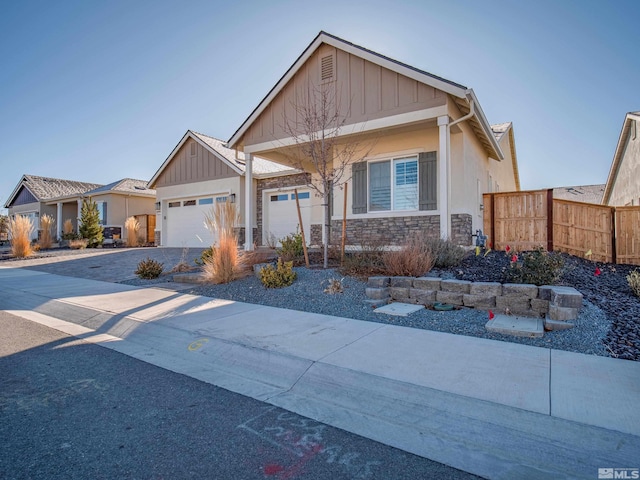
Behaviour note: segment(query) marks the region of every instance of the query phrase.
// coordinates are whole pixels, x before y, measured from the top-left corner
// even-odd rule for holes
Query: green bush
[[[213,247],[209,247],[205,249],[204,249],[199,258],[194,258],[194,263],[199,266],[203,266],[208,262],[210,262],[213,256]]]
[[[143,279],[151,279],[158,278],[162,274],[163,270],[163,263],[161,263],[148,257],[138,263],[137,269],[134,273],[139,277]]]
[[[633,292],[636,296],[640,297],[640,273],[638,270],[634,270],[627,276],[627,280],[630,287]]]
[[[286,262],[289,261],[293,261],[302,257],[304,253],[302,235],[303,234],[298,231],[280,239],[281,246],[276,249],[276,253]]]
[[[461,247],[448,240],[437,238],[427,238],[425,241],[426,245],[433,253],[435,262],[434,264],[434,268],[447,268],[459,265],[464,257],[465,255],[465,250]]]
[[[103,228],[100,224],[99,212],[96,202],[84,200],[81,209],[81,215],[79,231],[81,238],[87,239],[87,248],[95,248],[102,245],[103,241]]]
[[[263,285],[268,288],[279,288],[289,286],[293,283],[297,275],[293,270],[293,261],[283,262],[281,258],[279,258],[275,267],[272,265],[268,265],[260,270],[260,279]]]
[[[371,276],[383,274],[385,272],[384,257],[384,247],[381,242],[371,241],[360,244],[360,248],[356,251],[350,252],[346,252],[340,271],[343,275],[354,276],[360,278],[365,278]]]
[[[554,252],[550,253],[541,247],[539,247],[532,251],[522,253],[516,260],[511,262],[510,266],[505,273],[505,280],[510,283],[519,283],[539,285],[553,285],[560,279],[564,265],[564,260],[560,254]]]

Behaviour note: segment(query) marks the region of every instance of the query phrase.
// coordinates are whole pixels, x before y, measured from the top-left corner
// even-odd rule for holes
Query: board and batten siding
[[[165,168],[155,184],[155,188],[191,183],[224,178],[230,178],[238,175],[238,173],[193,139],[189,139],[180,149],[176,154],[169,165]]]
[[[447,105],[447,94],[430,86],[404,76],[341,50],[328,45],[322,45],[307,61],[255,121],[243,136],[243,142],[245,146],[268,142],[289,137],[284,128],[287,118],[291,123],[296,121],[295,104],[304,105],[308,92],[323,88],[334,89],[335,101],[348,125],[430,108]],[[321,59],[332,56],[335,66],[333,72],[334,80],[329,82],[321,82]]]

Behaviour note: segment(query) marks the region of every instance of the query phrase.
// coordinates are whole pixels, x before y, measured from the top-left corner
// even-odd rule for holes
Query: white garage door
[[[167,224],[166,241],[165,246],[174,247],[184,247],[205,248],[211,246],[216,240],[214,234],[206,228],[205,215],[210,212],[216,202],[223,202],[227,200],[227,196],[208,196],[206,197],[192,198],[169,201],[167,207]]]
[[[295,194],[291,192],[284,193],[280,192],[275,192],[266,195],[264,203],[266,207],[266,215],[265,230],[267,237],[279,245],[279,240],[299,230],[299,221],[296,207]],[[309,190],[298,190],[298,194],[306,241],[309,245],[310,235],[311,211],[311,194]]]

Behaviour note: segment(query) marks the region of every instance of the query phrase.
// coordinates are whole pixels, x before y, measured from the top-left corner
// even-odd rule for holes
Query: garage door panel
[[[280,244],[279,240],[300,230],[295,198],[295,194],[291,192],[275,192],[277,193],[268,194],[264,203],[267,207],[267,215],[266,230],[268,238],[276,240],[278,247]],[[300,207],[300,212],[302,217],[305,236],[307,243],[310,235],[311,213],[311,195],[309,191],[302,190],[298,192]]]
[[[213,232],[208,229],[206,222],[206,216],[213,208],[217,199],[212,196],[207,197],[184,199],[172,201],[168,203],[167,214],[167,246],[176,247],[186,247],[203,248],[213,245],[217,239]],[[226,197],[216,197],[222,199],[226,199]]]

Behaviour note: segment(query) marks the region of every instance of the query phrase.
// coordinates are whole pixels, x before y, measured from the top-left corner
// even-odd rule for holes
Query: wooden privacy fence
[[[591,251],[591,260],[614,263],[640,264],[640,206],[628,207],[614,207],[557,199],[553,199],[553,189],[532,191],[483,194],[484,218],[484,231],[493,249],[504,250],[507,245],[516,251],[530,250],[542,246],[549,251],[559,251],[578,256],[584,256],[586,252]]]

